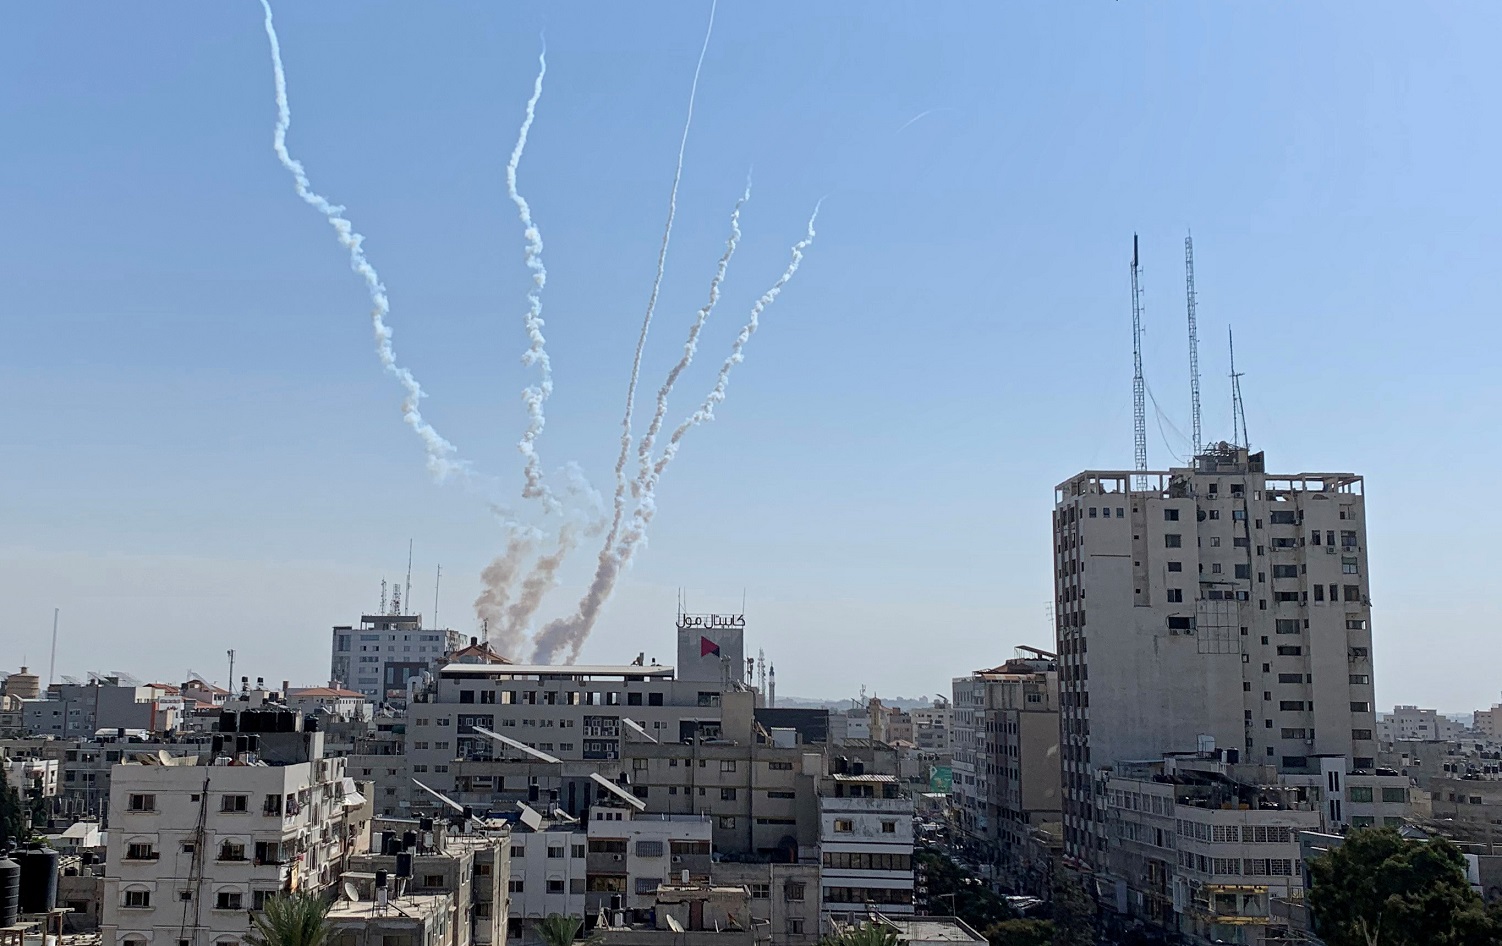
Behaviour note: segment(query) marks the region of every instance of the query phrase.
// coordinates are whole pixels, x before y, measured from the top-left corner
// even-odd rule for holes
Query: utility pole
[[[413,547],[413,540],[409,538],[409,557],[407,565],[407,571],[405,584],[403,592],[403,598],[407,603],[407,608],[412,609],[411,596],[411,574]]]
[[[235,682],[234,673],[234,666],[236,654],[234,649],[228,649],[227,653],[229,665],[229,677],[226,689],[230,694],[234,693]]]
[[[1192,235],[1186,235],[1185,244],[1187,312],[1192,406],[1192,430],[1193,458],[1197,458],[1202,449],[1200,386],[1196,316],[1197,312],[1197,295],[1195,287]]]
[[[1145,385],[1142,368],[1141,323],[1141,294],[1139,276],[1138,236],[1134,233],[1131,272],[1134,374],[1133,382],[1134,434],[1134,450],[1135,470],[1139,473],[1135,478],[1134,489],[1145,492],[1147,486],[1147,446],[1145,412]]]

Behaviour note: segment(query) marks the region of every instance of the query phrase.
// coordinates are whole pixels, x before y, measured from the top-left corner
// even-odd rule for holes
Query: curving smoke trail
[[[518,657],[525,637],[514,630],[507,620],[510,590],[525,561],[533,550],[538,537],[534,530],[513,525],[509,529],[505,551],[491,562],[481,573],[482,591],[474,603],[476,616],[488,630],[492,645],[499,653],[510,658]]]
[[[621,566],[628,564],[645,535],[645,530],[655,514],[655,490],[660,477],[676,455],[687,432],[695,426],[714,419],[714,407],[725,400],[730,375],[735,365],[744,360],[743,350],[759,326],[760,316],[775,300],[800,267],[804,253],[813,242],[816,235],[815,225],[823,199],[816,206],[808,222],[805,236],[792,246],[790,264],[774,283],[753,305],[747,321],[733,342],[731,353],[722,365],[714,386],[699,408],[676,428],[645,482],[638,508],[627,531],[622,537],[616,556]]]
[[[669,395],[682,372],[688,368],[697,351],[698,338],[720,296],[720,288],[741,237],[740,218],[742,207],[750,199],[751,187],[749,175],[745,190],[734,206],[730,221],[731,230],[724,253],[718,262],[715,274],[711,281],[708,301],[697,313],[686,340],[682,357],[669,372],[657,395],[655,412],[638,446],[639,473],[632,485],[633,496],[638,498],[642,495],[652,471],[652,453],[666,413]]]
[[[390,310],[386,289],[363,252],[363,238],[343,215],[344,210],[313,191],[303,165],[291,156],[285,144],[291,118],[280,48],[269,0],[260,0],[264,13],[264,27],[269,41],[273,67],[278,115],[273,138],[273,147],[281,163],[293,177],[295,189],[300,198],[321,212],[335,230],[340,243],[349,251],[352,269],[364,279],[373,304],[371,316],[378,356],[384,368],[397,379],[405,391],[402,406],[403,419],[423,440],[429,470],[440,480],[452,472],[469,473],[468,463],[453,458],[458,450],[422,417],[418,405],[425,395],[419,383],[408,369],[398,365],[392,343],[392,330],[384,321]]]
[[[502,635],[508,640],[521,641],[525,637],[531,620],[547,593],[554,588],[558,570],[577,543],[577,528],[571,521],[561,527],[553,551],[537,560],[522,582],[516,600],[507,607],[502,626]]]
[[[529,386],[522,392],[530,421],[517,447],[525,458],[523,498],[540,498],[549,512],[558,512],[561,507],[545,484],[536,445],[545,425],[544,404],[553,392],[551,364],[542,332],[543,327],[541,294],[546,284],[547,273],[542,261],[543,245],[540,232],[533,221],[529,204],[517,190],[517,169],[525,149],[546,74],[546,46],[539,55],[539,70],[506,172],[508,194],[517,207],[527,243],[525,254],[526,265],[531,270],[534,284],[528,295],[529,308],[525,321],[530,346],[522,358],[524,366],[539,365],[541,376],[538,384]]]
[[[693,114],[698,82],[712,34],[717,0],[712,0],[709,21],[692,80],[687,112],[671,189],[668,214],[651,291],[633,358],[623,419],[620,451],[614,471],[616,480],[611,527],[601,553],[602,558],[609,554],[617,538],[624,513],[627,484],[625,472],[631,445],[635,390],[638,382],[641,360],[664,274],[666,258],[676,211],[676,201]],[[586,605],[581,601],[581,612]]]
[[[612,591],[619,574],[630,562],[645,535],[646,528],[655,514],[655,488],[663,472],[671,462],[688,430],[713,418],[715,405],[725,401],[729,376],[735,365],[744,360],[743,349],[759,326],[759,317],[775,300],[800,267],[804,253],[813,242],[821,200],[808,221],[806,235],[792,246],[790,264],[774,283],[753,305],[747,321],[734,341],[731,353],[722,366],[715,385],[701,406],[674,431],[661,457],[656,461],[646,482],[638,509],[617,546],[608,541],[599,556],[595,574],[574,615],[549,622],[534,639],[533,663],[550,663],[567,649],[569,661],[576,658]]]

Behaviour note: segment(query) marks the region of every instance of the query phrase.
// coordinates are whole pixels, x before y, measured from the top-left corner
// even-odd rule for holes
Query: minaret
[[[769,668],[767,685],[766,704],[769,708],[776,706],[776,691],[775,664]]]

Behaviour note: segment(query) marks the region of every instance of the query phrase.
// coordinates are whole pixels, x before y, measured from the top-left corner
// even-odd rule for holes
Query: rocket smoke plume
[[[539,70],[506,172],[508,194],[517,207],[527,243],[525,253],[526,265],[532,272],[534,285],[528,294],[529,309],[525,321],[530,345],[522,360],[524,365],[539,365],[541,376],[539,383],[524,389],[523,399],[527,407],[529,421],[518,447],[525,458],[523,498],[541,498],[549,511],[558,512],[559,504],[544,483],[540,461],[535,445],[545,426],[544,405],[553,390],[551,364],[542,332],[543,327],[541,293],[545,286],[547,274],[542,261],[543,240],[532,218],[529,204],[517,189],[517,169],[526,146],[546,72],[546,47],[539,55]]]
[[[633,496],[640,498],[652,471],[652,454],[656,438],[661,429],[671,391],[682,372],[687,369],[697,351],[698,338],[720,295],[720,288],[741,237],[739,222],[743,204],[749,200],[751,188],[749,178],[745,190],[733,209],[730,222],[731,230],[724,253],[720,259],[711,282],[708,301],[697,313],[685,343],[683,355],[671,370],[658,392],[654,414],[638,446],[639,473],[632,485]]]
[[[808,221],[806,235],[791,248],[791,257],[788,267],[774,283],[753,305],[747,321],[733,342],[731,352],[722,365],[714,386],[699,408],[676,428],[645,482],[637,510],[620,543],[616,558],[620,567],[628,564],[645,534],[645,529],[655,514],[655,490],[660,477],[676,455],[687,432],[695,426],[714,419],[714,407],[725,400],[730,375],[735,365],[744,360],[744,348],[758,328],[760,316],[775,300],[800,267],[804,253],[814,240],[821,199]]]
[[[523,633],[514,628],[507,620],[507,608],[510,597],[510,590],[523,563],[531,553],[537,537],[535,531],[513,525],[510,530],[505,551],[488,565],[481,573],[483,590],[474,603],[476,616],[488,630],[493,647],[504,656],[517,657],[523,642]]]
[[[371,315],[378,355],[384,368],[397,379],[405,391],[402,406],[403,419],[423,440],[429,470],[440,480],[452,472],[469,473],[468,463],[453,458],[457,449],[424,420],[418,407],[425,393],[411,372],[397,363],[392,343],[392,331],[385,321],[390,309],[386,290],[377,273],[367,260],[362,248],[363,237],[354,231],[351,223],[343,216],[344,208],[333,204],[313,191],[303,165],[291,156],[286,146],[286,138],[291,119],[280,47],[268,0],[261,0],[264,12],[264,27],[269,41],[273,67],[278,114],[273,141],[274,149],[281,163],[293,177],[296,192],[306,202],[321,212],[333,227],[341,244],[349,251],[351,266],[365,281],[373,306]]]
[[[557,572],[576,544],[576,527],[571,521],[561,527],[554,550],[550,553],[539,558],[523,580],[516,599],[506,610],[501,632],[503,638],[508,641],[516,641],[518,647],[525,636],[531,619],[546,595],[554,587]]]
[[[666,258],[676,211],[676,197],[681,178],[687,141],[692,123],[694,103],[701,71],[712,33],[717,0],[712,0],[709,21],[692,80],[687,112],[670,193],[669,209],[655,274],[631,369],[623,421],[619,456],[614,470],[616,481],[611,525],[601,555],[608,555],[617,538],[624,513],[626,486],[625,470],[631,446],[634,400],[641,360],[664,274]],[[581,614],[587,603],[581,602]],[[593,608],[597,614],[599,604]]]
[[[744,360],[743,349],[759,326],[760,315],[773,303],[801,265],[804,253],[814,240],[819,204],[808,221],[806,235],[792,247],[790,264],[769,289],[753,305],[747,321],[734,341],[731,353],[722,366],[715,385],[701,406],[675,430],[662,456],[657,460],[645,485],[639,506],[619,544],[613,546],[609,540],[600,553],[592,582],[574,614],[548,623],[534,639],[533,663],[549,664],[567,648],[569,661],[575,659],[593,627],[621,572],[630,562],[655,512],[655,486],[676,453],[687,430],[714,417],[714,406],[725,399],[730,373],[735,365]]]

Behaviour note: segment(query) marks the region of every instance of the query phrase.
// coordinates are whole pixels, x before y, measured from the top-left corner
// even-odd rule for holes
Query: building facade
[[[1120,760],[1157,758],[1164,752],[1197,750],[1204,739],[1287,773],[1318,773],[1318,755],[1344,756],[1352,771],[1371,771],[1376,758],[1366,526],[1361,477],[1346,473],[1268,475],[1263,454],[1221,443],[1196,458],[1196,465],[1162,472],[1083,472],[1056,487],[1053,532],[1066,852],[1101,864],[1109,843],[1093,772]]]
[[[467,639],[455,630],[423,628],[421,614],[362,615],[359,627],[337,626],[332,629],[330,678],[331,686],[355,691],[376,704],[405,701],[409,682],[436,668],[442,656],[466,646]]]

